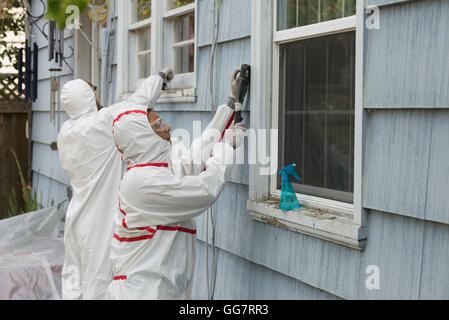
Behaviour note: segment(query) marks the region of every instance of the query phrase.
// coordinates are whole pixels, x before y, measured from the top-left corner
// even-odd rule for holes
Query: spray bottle
[[[293,175],[298,181],[301,181],[300,177],[297,174],[295,170],[296,164],[290,164],[279,171],[278,174],[282,175],[281,192],[280,209],[284,211],[292,210],[296,210],[300,208],[300,204],[297,198],[289,177],[289,175]]]

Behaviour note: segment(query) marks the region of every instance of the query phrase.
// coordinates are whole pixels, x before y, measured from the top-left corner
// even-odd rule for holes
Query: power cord
[[[208,299],[213,301],[215,292],[216,268],[215,245],[215,228],[214,213],[215,203],[208,210],[206,216],[206,278]],[[213,31],[211,52],[210,67],[210,98],[211,106],[210,104],[211,114],[215,113],[214,81],[214,60],[216,48],[218,40],[219,22],[219,16],[218,12],[219,6],[217,0],[213,0],[213,21],[212,19],[213,27]],[[209,229],[209,215],[211,220],[212,230],[212,276],[212,282],[210,285],[209,274],[209,237],[208,233]]]

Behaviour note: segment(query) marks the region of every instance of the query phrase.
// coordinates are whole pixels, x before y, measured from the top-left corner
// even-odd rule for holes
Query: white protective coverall
[[[194,217],[204,212],[219,196],[232,167],[234,150],[229,144],[217,143],[223,135],[224,130],[230,125],[234,117],[234,110],[223,104],[218,109],[214,118],[201,137],[195,140],[189,151],[182,152],[182,142],[172,138],[171,144],[158,136],[149,125],[145,108],[136,108],[134,112],[120,115],[114,120],[114,135],[117,146],[123,153],[124,160],[128,161],[128,169],[121,182],[119,193],[119,211],[117,212],[115,233],[111,243],[111,260],[114,278],[108,289],[107,299],[189,299],[196,256],[196,233]]]
[[[121,177],[122,163],[113,139],[112,126],[115,115],[125,109],[129,105],[149,105],[154,104],[158,90],[158,84],[161,79],[158,75],[145,80],[141,89],[128,99],[110,107],[97,110],[95,96],[89,85],[83,80],[74,80],[67,83],[62,89],[61,98],[63,106],[70,119],[64,123],[58,137],[59,155],[63,170],[68,173],[73,190],[73,196],[67,209],[64,236],[65,260],[62,272],[62,299],[102,299],[109,284],[112,280],[112,273],[109,257],[110,244],[114,228],[113,216],[117,206],[118,189]]]

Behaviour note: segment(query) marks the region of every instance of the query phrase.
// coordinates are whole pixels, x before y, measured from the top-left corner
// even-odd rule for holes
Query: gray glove
[[[159,72],[159,76],[163,79],[163,90],[165,90],[168,84],[174,79],[175,75],[172,69],[168,67],[166,68],[165,68]]]
[[[231,83],[231,96],[235,98],[237,100],[239,95],[240,79],[240,72],[241,72],[240,68],[236,68],[233,72],[232,74]]]
[[[241,72],[240,68],[236,68],[233,72],[232,74],[231,81],[231,94],[228,98],[227,100],[227,104],[230,108],[235,109],[235,103],[239,103],[238,99],[240,83],[240,72]]]
[[[245,134],[245,133],[247,129],[245,125],[245,123],[241,122],[240,123],[234,124],[234,123],[226,130],[224,135],[223,142],[228,144],[234,148],[235,149],[239,148],[244,142]]]

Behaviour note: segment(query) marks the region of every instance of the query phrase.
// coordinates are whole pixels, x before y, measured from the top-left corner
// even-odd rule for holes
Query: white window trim
[[[195,38],[193,42],[195,45],[195,64],[193,73],[182,74],[178,74],[173,81],[162,94],[157,103],[196,103],[196,89],[197,53],[196,47],[197,31],[197,2],[178,8],[166,11],[166,1],[152,1],[152,17],[135,23],[131,23],[131,5],[130,0],[118,1],[118,24],[117,29],[118,35],[117,40],[118,44],[118,59],[117,74],[122,75],[117,80],[116,101],[124,100],[132,94],[129,89],[128,58],[129,32],[146,27],[151,26],[151,74],[155,74],[164,67],[162,64],[163,32],[163,19],[171,18],[191,12],[195,11]],[[182,43],[177,43],[176,45],[182,45]]]
[[[175,78],[172,83],[169,84],[167,88],[172,91],[171,95],[179,96],[178,98],[172,101],[169,96],[165,96],[160,103],[166,103],[175,102],[179,101],[179,97],[182,92],[177,92],[184,89],[179,89],[177,90],[172,88],[183,88],[188,89],[197,87],[196,86],[197,54],[197,51],[195,47],[194,52],[194,72],[190,73],[178,74]],[[194,3],[177,8],[169,10],[167,10],[163,16],[164,19],[172,19],[195,11],[195,30],[194,39],[192,39],[171,44],[174,49],[178,47],[183,47],[192,44],[196,44],[197,34],[197,0]],[[194,100],[188,102],[196,102],[196,100],[193,96]]]
[[[312,236],[339,243],[343,245],[358,249],[363,249],[366,238],[366,232],[364,212],[362,206],[362,169],[363,153],[362,146],[364,129],[363,104],[363,65],[364,21],[365,13],[363,1],[357,1],[356,16],[349,17],[282,31],[276,31],[276,0],[252,0],[252,33],[251,54],[252,68],[251,101],[259,107],[251,110],[251,129],[278,129],[278,121],[279,45],[282,43],[315,37],[352,30],[356,30],[355,103],[354,177],[354,202],[350,204],[318,197],[297,194],[298,198],[302,205],[300,210],[283,212],[279,208],[280,192],[277,188],[278,134],[271,134],[265,150],[270,150],[270,176],[259,175],[264,168],[259,164],[250,166],[249,197],[247,208],[252,217],[257,220],[269,223]]]

